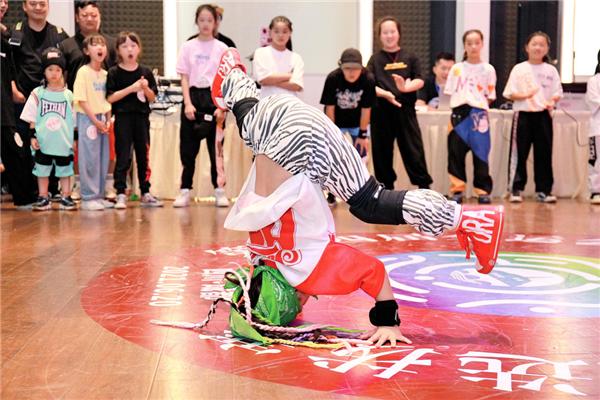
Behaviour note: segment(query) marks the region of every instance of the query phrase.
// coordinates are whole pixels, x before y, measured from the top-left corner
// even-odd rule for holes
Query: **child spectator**
[[[427,106],[429,110],[433,110],[438,109],[441,95],[443,95],[443,91],[451,68],[455,63],[455,59],[453,54],[445,52],[441,52],[436,57],[434,65],[432,69],[433,75],[426,79],[423,87],[418,91],[416,105],[419,106]]]
[[[505,98],[513,101],[514,116],[509,157],[509,180],[510,202],[523,202],[521,194],[527,182],[527,160],[532,144],[534,152],[534,171],[536,198],[539,202],[552,203],[556,202],[556,197],[551,194],[553,184],[552,155],[553,131],[551,114],[555,104],[562,96],[562,88],[559,74],[555,67],[548,63],[548,53],[550,45],[550,38],[546,33],[538,31],[531,34],[526,41],[525,50],[528,56],[528,60],[514,66],[511,72],[503,94]]]
[[[114,174],[114,184],[117,194],[115,209],[125,209],[127,205],[127,198],[125,192],[127,187],[126,178],[127,172],[131,166],[132,152],[132,144],[135,151],[138,176],[141,194],[141,207],[161,207],[163,203],[150,194],[150,180],[151,172],[149,164],[150,130],[150,124],[149,115],[151,111],[149,103],[154,101],[158,92],[156,82],[151,70],[147,67],[138,63],[139,57],[142,50],[141,40],[135,32],[120,32],[116,42],[119,63],[109,69],[107,79],[107,101],[112,104],[112,109],[115,119],[114,124],[115,138],[116,164]]]
[[[452,109],[451,120],[452,129],[448,137],[448,171],[450,175],[450,192],[452,200],[461,203],[466,186],[465,158],[468,151],[473,151],[474,177],[474,190],[480,204],[491,204],[492,179],[489,173],[489,164],[488,159],[490,148],[489,120],[488,115],[489,103],[495,99],[496,74],[493,66],[482,61],[480,52],[483,46],[483,34],[478,30],[468,30],[463,35],[463,42],[465,50],[463,61],[456,64],[450,70],[444,93],[451,95],[450,104]]]
[[[78,149],[78,156],[82,203],[82,209],[86,210],[99,211],[114,207],[114,203],[105,200],[105,183],[109,162],[109,140],[108,136],[111,116],[111,106],[106,99],[106,91],[107,71],[102,68],[102,64],[108,53],[105,38],[99,34],[92,34],[85,38],[83,49],[87,63],[78,70],[74,85],[74,100],[77,113],[77,126],[79,134]]]
[[[197,38],[185,42],[181,48],[176,68],[180,75],[184,101],[182,106],[180,134],[180,156],[183,167],[181,180],[180,193],[173,203],[173,207],[185,207],[189,206],[196,161],[202,138],[206,140],[211,166],[211,181],[215,191],[216,206],[227,207],[229,203],[223,188],[219,187],[216,156],[216,135],[217,125],[222,127],[225,117],[225,113],[214,106],[211,100],[211,93],[210,88],[216,74],[220,56],[227,48],[225,44],[214,38],[213,34],[217,17],[217,11],[211,5],[203,4],[196,9],[195,22],[198,28],[198,34]]]
[[[591,193],[590,200],[592,204],[600,204],[600,159],[598,156],[598,151],[600,148],[600,50],[598,53],[598,62],[594,76],[590,78],[587,84],[586,101],[590,108],[592,113],[592,117],[590,122],[589,141],[589,185]]]
[[[304,84],[304,63],[300,55],[292,51],[292,44],[291,40],[292,28],[292,23],[286,16],[277,16],[271,20],[269,27],[269,33],[271,40],[270,45],[256,49],[253,60],[253,69],[255,78],[261,86],[261,97],[263,98],[273,94],[278,94],[285,93],[294,95],[303,90]]]
[[[366,163],[368,144],[368,127],[370,122],[371,108],[375,99],[375,82],[373,77],[363,65],[361,53],[354,48],[345,49],[339,61],[339,67],[333,71],[327,76],[320,101],[325,107],[325,113],[343,133],[347,133],[352,137],[352,142],[362,159]],[[328,199],[329,204],[335,203],[335,196],[329,192]]]
[[[65,210],[73,210],[77,207],[70,196],[71,183],[69,178],[74,175],[73,162],[73,149],[74,133],[72,104],[73,100],[73,93],[67,89],[64,76],[66,67],[66,60],[59,49],[51,47],[43,51],[41,59],[44,76],[44,84],[33,90],[27,100],[20,118],[30,124],[31,147],[35,150],[33,174],[37,177],[39,194],[38,200],[33,206],[33,210],[38,211],[51,210],[51,204],[48,189],[50,172],[55,168],[55,176],[59,178],[61,190],[60,209]]]

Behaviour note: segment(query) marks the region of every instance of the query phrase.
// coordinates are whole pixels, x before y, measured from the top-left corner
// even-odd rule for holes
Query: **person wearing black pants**
[[[532,144],[534,153],[534,170],[535,192],[550,194],[553,186],[552,155],[553,139],[552,120],[549,110],[532,112],[519,111],[515,113],[515,119],[516,131],[514,128],[511,133],[511,142],[517,146],[511,146],[509,157],[509,176],[512,177],[512,187],[511,193],[518,193],[524,190],[527,182],[527,160]]]
[[[13,101],[13,95],[10,83],[16,79],[16,73],[12,49],[8,43],[9,35],[4,26],[0,22],[1,45],[0,70],[1,75],[0,88],[1,95],[0,108],[1,135],[0,140],[1,159],[6,168],[2,175],[3,184],[5,179],[8,183],[12,194],[12,199],[15,206],[20,207],[32,205],[36,200],[37,184],[32,173],[33,163],[30,147],[29,135],[19,133],[16,129],[15,111]],[[4,15],[0,11],[0,21]]]
[[[506,98],[513,101],[514,116],[509,159],[509,188],[510,194],[509,201],[518,203],[524,201],[521,193],[524,189],[527,182],[527,160],[532,144],[534,149],[534,177],[537,202],[553,203],[558,200],[552,193],[553,180],[552,163],[552,145],[553,141],[552,118],[551,114],[556,103],[563,95],[561,80],[556,68],[550,61],[548,54],[551,41],[546,33],[538,31],[531,34],[526,40],[525,47],[528,59],[514,66],[509,76],[503,95]]]
[[[467,104],[464,104],[452,109],[451,120],[452,129],[448,136],[448,171],[450,175],[450,180],[455,193],[462,193],[467,179],[465,161],[466,155],[471,150],[473,154],[473,181],[474,189],[481,197],[491,193],[493,186],[493,181],[490,175],[488,160],[490,145],[489,132],[484,129],[489,126],[487,112],[482,109],[477,109]],[[462,202],[462,195],[454,197]],[[480,121],[475,125],[472,121]]]
[[[217,181],[217,172],[215,154],[216,122],[216,118],[214,115],[216,108],[212,103],[210,89],[206,88],[201,89],[193,87],[189,89],[192,103],[196,109],[196,120],[190,120],[186,117],[182,109],[181,117],[180,140],[180,155],[183,168],[181,182],[181,189],[191,189],[195,170],[196,157],[199,151],[202,139],[206,139],[206,143],[210,160],[211,181],[214,188],[218,188]]]
[[[138,60],[142,47],[141,40],[135,32],[119,32],[116,42],[119,63],[109,69],[107,79],[107,100],[111,103],[114,117],[116,163],[114,173],[114,186],[117,192],[117,200],[115,208],[122,209],[127,208],[125,192],[127,188],[126,175],[131,165],[132,153],[132,145],[135,151],[141,197],[141,207],[161,207],[163,203],[150,194],[150,177],[151,173],[149,165],[150,131],[150,124],[149,115],[151,111],[149,103],[155,100],[158,91],[156,81],[149,67],[139,64]]]
[[[418,124],[414,107],[409,106],[400,108],[380,100],[372,112],[372,145],[373,161],[375,176],[384,184],[387,189],[393,189],[397,177],[393,167],[393,161],[394,141],[396,141],[407,173],[412,184],[422,188],[428,188],[432,181],[427,169],[421,132]]]
[[[140,190],[142,194],[148,193],[150,189],[150,169],[149,165],[150,125],[147,115],[132,113],[121,113],[115,119],[115,144],[116,162],[114,174],[114,186],[118,194],[124,194],[127,188],[126,177],[132,161],[132,146],[135,153]]]
[[[432,181],[427,169],[421,132],[417,121],[415,108],[416,92],[424,83],[421,77],[420,65],[417,58],[399,45],[401,34],[400,23],[394,17],[385,17],[378,23],[378,33],[383,49],[374,54],[369,61],[367,67],[374,75],[376,82],[377,103],[372,112],[371,129],[372,151],[375,176],[388,189],[393,189],[396,176],[393,166],[393,143],[397,142],[406,171],[412,184],[424,189],[430,188]]]

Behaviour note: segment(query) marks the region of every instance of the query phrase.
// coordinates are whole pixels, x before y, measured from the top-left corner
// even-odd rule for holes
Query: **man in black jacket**
[[[107,70],[117,63],[116,42],[114,38],[100,32],[101,18],[101,12],[96,1],[86,0],[84,1],[77,1],[75,5],[75,17],[77,25],[77,31],[75,35],[63,41],[59,47],[62,51],[67,61],[67,87],[72,90],[78,69],[84,65],[83,42],[86,37],[92,34],[100,33],[106,40],[109,53],[105,59],[102,67]]]
[[[49,6],[49,0],[23,0],[22,4],[23,10],[26,15],[26,19],[15,24],[8,34],[10,47],[13,54],[14,65],[17,66],[15,81],[17,86],[13,89],[16,129],[24,141],[24,145],[28,150],[30,141],[29,132],[29,124],[19,119],[25,102],[32,90],[41,84],[43,77],[41,54],[49,47],[55,47],[69,36],[62,28],[54,25],[47,21]],[[51,179],[49,190],[53,193],[57,193],[58,179]],[[31,154],[28,159],[31,160]]]

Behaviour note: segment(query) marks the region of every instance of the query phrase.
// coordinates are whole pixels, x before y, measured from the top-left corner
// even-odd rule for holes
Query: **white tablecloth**
[[[589,112],[583,111],[566,113],[559,110],[554,113],[554,147],[553,152],[554,194],[560,197],[587,196],[587,171]],[[179,107],[176,112],[167,116],[151,113],[151,139],[150,156],[152,193],[162,198],[171,199],[175,198],[179,190],[182,167],[179,156]],[[432,188],[442,193],[447,193],[449,186],[447,170],[447,135],[450,112],[446,111],[418,112],[418,119],[422,132],[428,169],[434,181]],[[513,111],[490,110],[490,125],[492,144],[490,156],[490,171],[494,182],[493,197],[502,196],[507,191],[508,159]],[[229,114],[225,131],[225,168],[227,180],[226,193],[230,198],[238,195],[252,161],[252,154],[243,144],[239,137],[233,116]],[[210,163],[204,140],[196,164],[196,171],[193,184],[193,195],[200,197],[211,196],[214,192],[210,181]],[[410,184],[402,163],[400,155],[396,147],[394,166],[398,176],[395,188],[414,188]],[[528,162],[529,180],[525,190],[526,195],[534,193],[533,174],[533,151]],[[472,161],[470,153],[466,160],[468,181],[472,181]],[[473,188],[469,184],[468,193]]]

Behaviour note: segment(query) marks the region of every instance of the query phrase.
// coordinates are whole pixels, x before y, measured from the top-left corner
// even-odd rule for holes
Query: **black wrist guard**
[[[35,128],[29,128],[29,133],[30,139],[36,138],[36,132]]]
[[[359,131],[358,138],[363,139],[369,138],[368,137],[366,128],[365,130],[361,129],[359,129]]]
[[[369,314],[370,322],[375,326],[399,326],[401,322],[397,312],[398,306],[395,300],[389,300],[385,301],[377,301],[374,307],[370,310]]]

